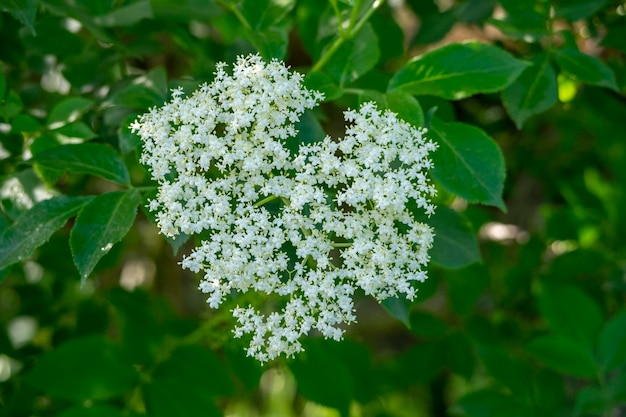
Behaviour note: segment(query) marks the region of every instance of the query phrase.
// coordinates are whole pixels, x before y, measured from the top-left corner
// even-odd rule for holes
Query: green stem
[[[225,7],[232,11],[242,25],[248,30],[254,30],[248,21],[239,10],[236,5],[229,2],[228,1],[220,0],[219,3],[220,3]]]
[[[346,248],[352,246],[352,243],[350,242],[332,242],[332,247],[335,248]]]
[[[261,206],[278,198],[278,197],[274,195],[271,195],[267,197],[254,204],[254,207],[257,208]]]
[[[352,88],[347,88],[343,90],[343,93],[346,94],[360,95],[364,93],[365,91],[364,89]]]
[[[139,190],[137,191],[143,192],[155,190],[159,187],[155,186],[140,186],[138,187],[134,187],[134,189]]]
[[[358,12],[358,6],[361,1],[357,1],[353,10],[349,26],[346,31],[340,31],[340,36],[331,44],[329,48],[325,50],[323,54],[313,67],[311,68],[311,72],[320,71],[329,61],[343,43],[353,38],[362,28],[375,11],[383,4],[385,0],[376,0],[370,8],[356,24],[353,24],[353,16],[356,21],[356,15]]]
[[[338,24],[338,31],[341,37],[343,37],[343,34],[344,30],[342,24],[342,20],[341,13],[338,7],[337,2],[336,0],[330,0],[331,5],[337,18]]]
[[[361,0],[355,0],[353,9],[352,9],[349,22],[349,26],[347,27],[351,28],[354,27],[355,24],[358,17],[358,13],[362,2]]]

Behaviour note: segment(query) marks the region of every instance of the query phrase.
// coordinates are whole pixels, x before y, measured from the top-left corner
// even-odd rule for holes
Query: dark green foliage
[[[626,21],[623,2],[603,0],[502,0],[406,1],[401,9],[373,0],[0,0],[0,417],[275,416],[428,416],[491,417],[618,416],[626,410],[626,187],[626,143],[623,132],[626,113]],[[140,114],[169,100],[171,88],[183,87],[187,94],[212,79],[217,61],[232,63],[237,55],[259,52],[264,59],[279,58],[303,74],[306,87],[325,93],[324,105],[304,114],[290,148],[344,134],[341,111],[371,101],[417,127],[428,127],[426,135],[438,144],[431,176],[438,191],[436,213],[429,218],[413,210],[436,234],[426,283],[416,283],[417,299],[389,298],[380,306],[358,293],[357,322],[348,328],[344,342],[322,340],[313,334],[304,340],[305,352],[263,366],[245,355],[245,341],[233,338],[231,308],[256,302],[255,296],[232,294],[219,311],[210,310],[197,288],[198,279],[177,264],[197,239],[184,235],[166,239],[156,233],[156,214],[146,208],[157,189],[139,160],[142,144],[129,126]]]

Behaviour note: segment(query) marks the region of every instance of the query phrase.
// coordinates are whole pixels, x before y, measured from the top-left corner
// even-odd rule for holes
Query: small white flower
[[[380,112],[372,102],[344,113],[345,120],[350,123],[344,138],[297,145],[295,155],[287,145],[297,133],[295,126],[303,112],[314,107],[323,96],[302,86],[302,75],[291,72],[277,59],[265,64],[257,55],[238,58],[231,76],[226,72],[227,64],[218,63],[214,81],[185,98],[181,90],[172,91],[172,101],[141,116],[131,127],[145,142],[141,159],[159,185],[157,197],[149,203],[149,209],[156,212],[157,224],[164,235],[209,233],[210,239],[201,242],[181,263],[184,268],[204,274],[199,289],[208,295],[208,305],[217,309],[232,291],[253,291],[282,299],[284,307],[267,315],[250,306],[235,308],[232,313],[238,324],[234,331],[235,337],[251,337],[247,353],[263,362],[285,355],[290,356],[302,350],[300,338],[315,330],[325,337],[340,340],[344,332],[340,325],[355,322],[353,295],[358,289],[380,301],[393,296],[415,297],[414,281],[424,281],[434,234],[428,226],[417,221],[407,207],[413,205],[430,215],[435,209],[430,200],[436,191],[425,175],[432,164],[428,156],[437,146],[424,137],[425,130],[418,130],[389,111]]]

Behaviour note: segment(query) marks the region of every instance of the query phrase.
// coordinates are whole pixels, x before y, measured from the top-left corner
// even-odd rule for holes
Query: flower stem
[[[271,195],[267,197],[254,204],[255,209],[256,208],[260,207],[265,204],[274,200],[278,198],[278,197],[274,195]]]
[[[332,242],[332,247],[335,248],[346,248],[352,246],[352,243],[350,242]]]
[[[311,68],[311,72],[320,71],[329,61],[343,43],[353,38],[362,28],[375,11],[383,4],[385,0],[376,0],[369,9],[362,17],[359,21],[355,23],[358,11],[358,7],[361,1],[357,1],[353,10],[351,16],[348,28],[344,31],[340,29],[339,32],[339,37],[331,44],[329,48],[325,50],[323,54],[313,67]]]
[[[252,27],[246,18],[239,10],[235,4],[231,3],[228,1],[220,0],[219,3],[223,5],[225,7],[232,11],[239,21],[247,30],[252,30],[253,28]]]

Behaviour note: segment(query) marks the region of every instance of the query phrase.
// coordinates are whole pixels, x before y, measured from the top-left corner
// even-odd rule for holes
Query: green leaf
[[[622,372],[610,380],[607,386],[611,395],[615,400],[623,403],[626,402],[626,372]]]
[[[130,126],[137,118],[138,114],[134,113],[127,116],[122,122],[119,127],[118,132],[118,142],[120,150],[122,154],[126,154],[140,148],[142,142],[139,136],[131,131]]]
[[[463,332],[455,332],[446,337],[444,342],[445,352],[445,364],[456,374],[461,376],[469,381],[474,372],[476,362],[475,357],[474,349],[468,337]]]
[[[134,24],[144,19],[151,19],[153,16],[150,0],[140,0],[117,8],[103,15],[98,16],[94,18],[94,22],[99,25],[104,27],[129,26]]]
[[[156,360],[161,354],[167,336],[173,336],[171,329],[164,324],[171,315],[168,305],[153,297],[139,287],[130,292],[116,286],[107,295],[107,299],[114,308],[119,333],[123,342],[122,346],[124,353],[133,364],[145,367],[153,368]]]
[[[16,19],[26,27],[32,36],[36,36],[35,25],[36,12],[39,5],[39,0],[3,0],[0,4],[0,9],[11,13],[15,19]]]
[[[82,144],[71,144],[58,146],[44,150],[33,157],[32,160],[41,166],[52,169],[67,171],[71,173],[78,173],[94,175],[98,176],[110,181],[123,185],[130,185],[130,179],[128,170],[116,151],[106,145],[91,143],[84,143]]]
[[[154,106],[161,105],[164,101],[164,97],[159,92],[154,89],[141,84],[132,84],[112,94],[111,99],[114,104],[121,106],[133,108],[135,109],[146,110]]]
[[[91,197],[73,197],[62,196],[42,201],[24,213],[10,226],[0,234],[0,270],[14,263],[27,258],[31,256],[34,250],[49,240],[53,233],[63,227],[67,220],[74,215],[91,200]]]
[[[502,90],[511,84],[520,74],[528,64],[514,58],[506,52],[497,47],[477,42],[471,42],[460,44],[450,44],[419,56],[400,69],[391,79],[388,87],[389,91],[399,90],[418,95],[432,95],[454,100],[465,98],[478,93],[490,93]]]
[[[80,406],[75,406],[65,410],[55,415],[55,417],[123,417],[127,415],[120,409],[111,407],[111,406],[103,404],[86,407]]]
[[[596,374],[596,370],[592,351],[590,347],[576,340],[558,335],[549,335],[536,338],[527,345],[526,350],[537,359],[543,363],[548,367],[571,376],[586,378],[593,378]]]
[[[348,368],[333,352],[327,345],[335,342],[319,339],[311,339],[304,342],[305,351],[298,354],[289,365],[295,377],[299,391],[305,398],[323,405],[338,409],[342,415],[348,415],[349,406],[353,397],[354,383]]]
[[[236,376],[241,385],[246,388],[248,392],[256,392],[264,370],[258,361],[254,358],[246,355],[244,349],[233,344],[226,344],[224,347],[224,353],[227,359],[227,364],[230,371],[230,374]]]
[[[396,380],[403,386],[411,386],[417,383],[427,383],[436,379],[445,364],[445,352],[443,345],[439,340],[435,342],[421,342],[416,344],[406,351],[401,354],[392,364],[392,379]]]
[[[23,105],[20,96],[14,91],[11,89],[3,101],[0,97],[0,116],[6,121],[15,116],[19,114],[23,107]]]
[[[410,314],[410,326],[408,326],[415,335],[430,339],[436,339],[445,335],[448,330],[447,324],[440,318],[428,312],[416,310]]]
[[[505,350],[498,346],[490,346],[485,345],[477,347],[477,350],[482,362],[489,373],[494,379],[510,389],[515,396],[529,398],[532,396],[530,381],[531,374],[528,365],[513,357]]]
[[[417,100],[409,94],[399,91],[384,93],[372,90],[365,90],[359,96],[359,104],[373,100],[380,109],[384,110],[388,109],[394,112],[403,120],[418,128],[424,127],[424,116],[422,108]]]
[[[88,110],[93,106],[94,102],[93,100],[77,97],[71,97],[62,101],[53,107],[48,116],[46,123],[51,129],[55,129],[67,124],[75,121],[83,115]]]
[[[435,236],[433,246],[430,253],[433,262],[444,267],[454,269],[463,267],[479,261],[481,259],[475,234],[472,230],[467,220],[460,214],[446,207],[439,207],[427,222],[435,231]]]
[[[241,12],[246,18],[253,29],[260,30],[269,29],[277,23],[283,21],[287,15],[293,8],[296,4],[296,0],[243,0]]]
[[[98,137],[98,136],[91,128],[81,121],[77,121],[66,125],[54,130],[54,134],[55,133],[62,135],[69,138],[77,138],[85,140],[89,140]]]
[[[434,168],[430,171],[433,178],[446,189],[471,203],[478,203],[495,206],[505,211],[505,205],[502,199],[502,194],[505,176],[504,158],[497,144],[482,130],[470,125],[461,123],[444,123],[434,117],[430,127],[429,134],[440,147],[433,155]]]
[[[456,15],[454,11],[450,9],[443,12],[439,12],[421,16],[420,28],[416,36],[411,43],[414,45],[423,45],[436,43],[445,37],[450,31],[456,22]]]
[[[137,207],[141,201],[141,195],[136,189],[132,190],[106,193],[95,197],[78,215],[70,236],[70,245],[75,263],[80,273],[82,282],[84,282],[100,259],[110,250],[113,245],[121,240],[127,234],[135,219]]]
[[[350,339],[343,339],[341,343],[331,342],[326,344],[327,346],[338,359],[347,369],[351,376],[353,384],[353,400],[364,404],[377,399],[377,389],[376,378],[378,375],[373,372],[372,363],[370,356],[370,349],[363,344]]]
[[[577,392],[575,406],[574,405],[575,415],[587,415],[591,414],[596,415],[610,415],[612,408],[612,400],[606,391],[594,386],[588,386]]]
[[[384,34],[385,43],[384,48],[380,48],[380,62],[389,62],[390,60],[402,57],[405,53],[404,42],[405,38],[402,29],[394,18],[391,13],[374,13],[368,20],[377,34]]]
[[[131,364],[127,363],[119,348],[101,335],[82,338],[75,338],[42,355],[26,378],[28,382],[48,395],[73,401],[98,400],[118,397],[130,390],[135,384],[137,380],[137,375]]]
[[[588,346],[592,346],[595,342],[598,332],[603,321],[602,313],[594,301],[582,291],[574,286],[566,285],[545,285],[539,298],[539,307],[542,315],[549,324],[551,329],[554,333],[568,337]]]
[[[234,388],[225,368],[214,353],[199,345],[188,345],[179,347],[173,351],[169,358],[160,364],[156,369],[153,375],[153,381],[168,381],[184,385],[187,392],[195,391],[196,397],[211,396],[225,396],[233,394]]]
[[[489,390],[482,390],[470,393],[464,396],[455,404],[451,408],[452,415],[458,416],[471,417],[517,417],[520,415],[515,411],[519,411],[518,406],[513,398],[498,392]]]
[[[468,267],[452,271],[446,271],[445,278],[447,286],[450,305],[455,312],[460,315],[466,316],[473,312],[477,302],[483,293],[483,290],[489,286],[489,271],[485,265],[474,263]]]
[[[608,66],[599,59],[593,56],[585,54],[572,48],[565,48],[557,51],[555,57],[558,65],[564,73],[581,82],[592,85],[606,87],[617,91],[618,88],[614,73]]]
[[[192,417],[223,417],[222,413],[210,396],[191,388],[185,380],[177,380],[167,379],[165,380],[156,380],[147,385],[144,389],[146,406],[150,416],[161,417],[179,416]],[[210,378],[211,374],[206,374],[205,378]]]
[[[618,20],[612,25],[607,25],[607,29],[608,31],[601,41],[601,45],[610,48],[614,48],[626,53],[626,25],[622,25],[624,24]]]
[[[366,23],[360,31],[353,38],[348,41],[343,43],[332,56],[327,65],[326,69],[331,76],[342,86],[347,83],[354,81],[372,69],[378,62],[380,54],[378,37],[369,23]]]
[[[402,322],[406,327],[410,329],[411,325],[409,319],[409,317],[411,302],[401,297],[391,297],[386,299],[381,302],[382,307],[393,317]]]
[[[152,88],[162,99],[166,99],[170,89],[168,85],[167,72],[163,66],[159,66],[154,68],[145,74],[145,76],[140,78],[145,78],[144,84]]]
[[[461,3],[455,11],[455,15],[459,21],[467,23],[482,23],[492,15],[497,2],[494,0],[468,0],[467,2]]]
[[[322,141],[326,135],[322,127],[312,111],[310,110],[305,110],[299,121],[294,124],[297,131],[296,140],[294,145],[313,143]],[[293,150],[297,153],[298,149],[296,146]]]
[[[606,372],[611,371],[626,364],[626,312],[621,312],[606,323],[605,323],[599,338],[598,351],[598,361],[600,365]]]
[[[515,122],[518,129],[521,129],[526,119],[550,108],[557,102],[558,96],[558,90],[557,77],[547,56],[545,55],[530,66],[525,69],[519,77],[503,91],[502,96],[503,103],[508,113]]]
[[[555,16],[563,18],[573,22],[579,20],[586,19],[592,16],[606,5],[607,0],[561,0],[554,3]]]
[[[0,71],[0,104],[4,99],[4,98],[6,91],[6,79],[3,71]]]
[[[501,0],[497,2],[505,11],[504,16],[488,20],[489,23],[495,26],[506,35],[513,39],[528,42],[532,42],[537,41],[550,34],[548,31],[549,11],[547,7],[543,7],[535,0]]]
[[[29,115],[25,114],[18,114],[11,122],[11,131],[15,133],[35,133],[40,131],[42,127],[40,122],[35,118]]]
[[[250,30],[246,31],[246,37],[249,41],[261,55],[264,59],[269,60],[273,58],[280,59],[284,59],[289,41],[289,34],[290,26],[287,24],[282,24],[266,29],[263,31],[256,31]]]
[[[339,88],[330,76],[323,72],[315,71],[317,72],[311,72],[306,75],[304,82],[305,87],[309,89],[318,91],[324,94],[324,101],[331,101],[343,96],[343,90]]]
[[[165,19],[187,22],[194,20],[199,21],[205,21],[212,17],[220,14],[221,10],[214,1],[198,0],[151,0],[152,8],[155,18],[160,20]]]

